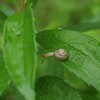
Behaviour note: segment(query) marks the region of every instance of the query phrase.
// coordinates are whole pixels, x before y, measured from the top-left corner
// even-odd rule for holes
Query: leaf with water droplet
[[[41,32],[38,34],[37,35],[37,40],[40,45],[49,51],[54,51],[54,50],[62,48],[68,51],[69,55],[70,55],[68,60],[61,62],[63,65],[77,76],[82,79],[87,83],[93,86],[98,90],[100,91],[100,81],[99,83],[100,77],[100,43],[97,41],[95,39],[83,34],[76,31],[66,30],[61,30],[55,29],[57,30],[50,30]]]

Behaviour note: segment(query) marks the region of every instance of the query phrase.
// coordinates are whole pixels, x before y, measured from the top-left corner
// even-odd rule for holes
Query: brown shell
[[[68,53],[63,49],[59,49],[53,52],[53,56],[58,60],[64,61],[65,60],[68,58]]]

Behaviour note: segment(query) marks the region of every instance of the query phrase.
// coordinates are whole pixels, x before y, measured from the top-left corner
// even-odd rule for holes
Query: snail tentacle
[[[43,57],[48,58],[49,56],[53,56],[53,52],[50,52],[45,54],[44,53]]]

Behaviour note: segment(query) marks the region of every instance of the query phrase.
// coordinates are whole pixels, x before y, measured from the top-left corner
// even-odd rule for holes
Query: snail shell
[[[57,60],[61,60],[62,61],[67,59],[68,55],[68,53],[63,49],[59,49],[53,52],[53,55]]]

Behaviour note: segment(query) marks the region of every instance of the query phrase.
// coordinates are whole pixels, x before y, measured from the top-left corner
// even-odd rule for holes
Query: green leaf
[[[38,0],[26,0],[26,6],[29,6],[31,3],[33,8],[36,4]]]
[[[64,74],[65,74],[64,71],[64,67],[62,67],[62,64],[57,61],[55,61],[55,59],[50,58],[48,59],[47,60],[47,68],[44,70],[46,70],[46,74],[49,75],[57,76],[63,78]]]
[[[65,60],[67,61],[62,62],[62,64],[77,76],[80,78],[81,78],[90,85],[94,86],[96,89],[100,91],[100,52],[100,43],[94,39],[90,37],[75,31],[65,30],[47,30],[49,31],[44,31],[37,34],[37,40],[39,44],[50,52],[61,48],[65,49],[69,54],[69,59]]]
[[[94,89],[90,88],[90,89],[86,91],[82,91],[78,94],[80,94],[82,98],[82,100],[100,100],[100,92],[98,92]]]
[[[100,41],[100,30],[91,30],[87,31],[83,32],[83,33],[92,37],[99,41]]]
[[[92,23],[83,23],[71,26],[67,27],[66,29],[74,30],[75,32],[75,30],[78,31],[82,32],[85,31],[91,30],[100,29],[100,22],[96,22]]]
[[[35,83],[35,79],[36,65],[36,51],[35,36],[35,31],[33,23],[33,17],[31,8],[29,5],[29,8],[27,10],[24,15],[24,23],[23,27],[24,25],[23,34],[24,32],[23,37],[23,45],[24,49],[23,47],[24,55],[24,61],[25,73],[26,77],[30,84],[30,86],[34,87]]]
[[[1,97],[0,95],[0,100],[25,100],[18,90],[15,85],[11,82],[9,86],[5,89],[5,91],[2,95]]]
[[[34,42],[35,36],[32,24],[33,23],[32,16],[32,11],[29,7],[25,13],[26,14],[16,14],[8,18],[5,24],[4,31],[4,58],[6,66],[12,79],[16,85],[20,92],[26,99],[27,100],[35,100],[35,95],[34,91],[32,87],[32,85],[34,85],[35,78],[34,74],[35,75],[36,58],[35,46],[34,47],[35,43]]]
[[[36,100],[82,100],[80,96],[75,89],[71,87],[61,79],[57,77],[49,76],[43,76],[45,77],[41,77],[36,83]]]
[[[1,10],[0,13],[0,34],[3,33],[3,29],[4,23],[7,17]]]
[[[0,53],[0,95],[2,95],[2,94],[7,86],[8,86],[10,82],[10,78],[8,73],[6,69],[5,68],[3,57],[1,50]]]

